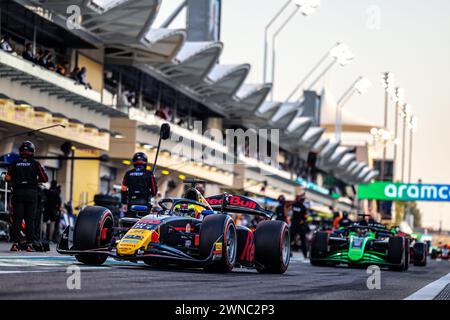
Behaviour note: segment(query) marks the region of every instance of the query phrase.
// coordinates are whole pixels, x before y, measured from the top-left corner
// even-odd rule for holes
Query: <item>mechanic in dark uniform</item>
[[[291,242],[295,241],[296,235],[299,235],[301,243],[300,247],[303,254],[304,258],[307,258],[307,242],[306,237],[310,230],[309,226],[307,221],[308,215],[307,209],[304,203],[305,201],[305,193],[301,193],[296,196],[295,201],[291,203],[292,211],[292,216],[290,229],[291,237]]]
[[[12,184],[12,219],[11,236],[13,243],[10,251],[19,251],[20,234],[22,222],[25,219],[25,229],[27,246],[26,250],[30,252],[35,251],[33,247],[37,240],[35,231],[37,211],[38,193],[38,184],[47,182],[48,178],[40,163],[34,159],[35,147],[33,143],[29,141],[25,141],[19,148],[20,158],[11,165],[6,176],[6,181]]]
[[[148,161],[147,157],[143,152],[138,152],[133,157],[132,161],[134,168],[128,171],[125,175],[123,179],[121,191],[122,205],[123,210],[126,214],[127,217],[134,217],[133,213],[129,211],[131,205],[143,205],[150,206],[151,197],[154,197],[157,193],[157,185],[153,174],[150,170],[146,170]]]
[[[280,195],[277,200],[278,200],[279,205],[275,208],[275,214],[276,220],[287,222],[286,211],[286,200],[284,195]]]
[[[57,181],[53,180],[49,189],[45,190],[45,201],[43,219],[43,228],[44,238],[50,241],[54,240],[55,225],[56,226],[59,220],[62,203],[60,194],[60,190],[57,184]]]

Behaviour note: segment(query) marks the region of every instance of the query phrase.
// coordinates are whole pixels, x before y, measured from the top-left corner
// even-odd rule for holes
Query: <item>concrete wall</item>
[[[126,159],[130,159],[136,151],[137,133],[137,121],[124,118],[112,118],[110,121],[111,126],[111,130],[119,132],[123,135],[123,138],[119,139],[112,137],[110,141],[110,149],[109,154],[112,158],[125,160]]]
[[[82,202],[87,200],[88,202],[93,200],[95,194],[99,193],[100,179],[100,161],[80,161],[75,161],[74,172],[74,180],[73,203],[74,207],[79,206]],[[100,152],[95,150],[80,150],[76,149],[75,156],[80,157],[96,157],[100,155]]]

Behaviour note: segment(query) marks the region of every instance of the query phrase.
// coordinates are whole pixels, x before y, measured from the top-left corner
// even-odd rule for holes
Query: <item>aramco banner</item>
[[[376,182],[369,184],[362,184],[358,186],[358,199],[368,199],[392,201],[433,201],[437,202],[450,201],[450,185],[428,184],[408,184],[384,182]]]

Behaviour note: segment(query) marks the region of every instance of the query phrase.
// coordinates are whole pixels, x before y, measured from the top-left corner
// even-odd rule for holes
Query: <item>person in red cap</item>
[[[40,163],[34,159],[35,147],[33,143],[29,141],[25,141],[19,148],[20,158],[11,165],[6,176],[5,180],[12,185],[12,219],[11,236],[13,244],[10,251],[20,251],[19,243],[21,239],[20,233],[22,225],[22,221],[25,220],[25,230],[27,245],[26,250],[30,252],[36,251],[33,246],[38,241],[35,228],[36,224],[38,197],[38,184],[48,182],[48,178]]]

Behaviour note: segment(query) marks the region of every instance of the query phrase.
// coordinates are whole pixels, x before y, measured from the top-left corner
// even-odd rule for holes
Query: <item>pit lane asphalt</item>
[[[295,257],[285,275],[258,274],[255,270],[237,269],[228,274],[209,274],[199,270],[189,270],[173,268],[157,269],[138,264],[120,262],[109,259],[104,267],[90,267],[79,264],[71,257],[63,256],[53,252],[44,254],[32,253],[11,254],[1,246],[0,251],[0,299],[195,299],[239,299],[398,299],[403,299],[432,282],[442,277],[450,272],[450,261],[430,261],[427,267],[417,267],[411,266],[408,272],[381,271],[381,290],[368,290],[366,283],[369,276],[364,269],[350,269],[346,267],[314,267]],[[68,290],[66,283],[70,274],[66,273],[67,267],[75,264],[81,267],[81,290]]]

